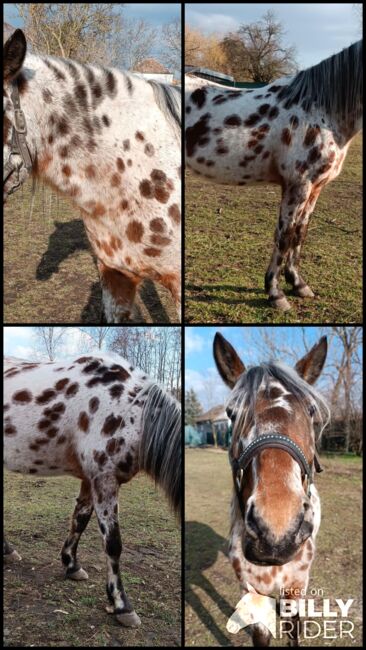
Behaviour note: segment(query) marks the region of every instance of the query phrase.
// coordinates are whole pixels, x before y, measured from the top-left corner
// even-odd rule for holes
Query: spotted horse
[[[180,91],[175,87],[111,69],[48,56],[28,54],[26,39],[22,31],[17,29],[4,44],[3,60],[4,86],[4,201],[23,184],[29,175],[41,179],[70,198],[81,211],[88,237],[97,259],[103,295],[104,320],[110,323],[122,322],[130,317],[137,288],[145,277],[159,282],[170,291],[179,313],[181,289],[181,207],[181,107]]]
[[[231,390],[227,403],[227,413],[232,423],[232,439],[229,452],[234,487],[231,505],[231,523],[229,556],[240,586],[241,597],[245,600],[250,597],[254,603],[262,596],[282,596],[289,600],[305,597],[311,567],[315,551],[315,541],[320,525],[321,512],[319,495],[313,481],[315,471],[321,471],[315,445],[315,425],[320,428],[320,435],[329,420],[329,410],[323,396],[312,386],[323,370],[327,352],[327,340],[324,336],[292,369],[281,363],[265,363],[247,369],[233,347],[221,334],[217,333],[214,340],[214,357],[219,374]],[[245,628],[251,635],[255,646],[269,646],[270,633],[265,625],[257,623]],[[292,645],[298,645],[300,626],[298,618],[293,616],[286,628]]]
[[[215,182],[243,186],[255,182],[272,182],[281,185],[282,197],[279,218],[275,233],[273,253],[265,276],[265,289],[269,296],[270,305],[284,311],[290,309],[290,305],[279,286],[280,268],[284,265],[285,279],[293,288],[294,294],[302,298],[314,297],[313,292],[299,272],[300,254],[306,235],[310,218],[322,188],[340,173],[350,142],[362,127],[363,88],[362,40],[335,55],[293,77],[286,77],[255,90],[240,90],[212,87],[205,81],[200,88],[191,79],[187,80],[185,92],[185,135],[186,163],[194,172]]]
[[[11,471],[37,476],[71,475],[81,480],[80,491],[72,517],[70,530],[62,549],[61,556],[66,578],[83,581],[89,577],[78,561],[77,549],[80,538],[95,510],[104,546],[107,565],[107,594],[110,604],[108,611],[113,611],[120,624],[136,628],[141,622],[124,590],[119,569],[122,546],[118,518],[118,493],[120,485],[128,482],[140,471],[146,472],[162,487],[174,511],[179,515],[181,507],[181,414],[178,402],[144,374],[119,357],[98,354],[78,358],[71,363],[32,363],[10,358],[5,363],[4,438],[4,465]],[[4,557],[8,559],[22,559],[8,542],[4,541]]]

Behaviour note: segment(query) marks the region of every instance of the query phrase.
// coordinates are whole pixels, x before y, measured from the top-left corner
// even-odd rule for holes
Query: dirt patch
[[[4,646],[42,646],[181,646],[181,571],[180,532],[162,494],[155,491],[151,481],[140,475],[120,489],[120,521],[123,549],[120,566],[124,587],[142,621],[142,626],[136,630],[124,628],[118,624],[113,616],[106,613],[107,598],[105,592],[105,558],[95,517],[94,515],[81,539],[79,557],[82,565],[89,575],[89,580],[78,583],[64,579],[60,558],[61,546],[68,533],[69,521],[79,487],[79,481],[66,477],[49,478],[42,480],[5,473],[5,525],[8,539],[22,556],[22,561],[6,564],[4,568]]]
[[[35,322],[52,323],[57,322],[99,324],[102,316],[101,290],[95,258],[90,247],[79,211],[74,208],[69,201],[40,184],[35,194],[33,212],[30,218],[31,192],[30,181],[9,199],[4,216],[4,318],[7,323]],[[134,321],[140,323],[168,323],[177,321],[175,306],[169,292],[163,286],[145,280],[140,287],[136,301]]]

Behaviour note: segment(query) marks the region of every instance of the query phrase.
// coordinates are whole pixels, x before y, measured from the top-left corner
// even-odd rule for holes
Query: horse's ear
[[[220,333],[216,333],[215,335],[213,347],[213,353],[218,371],[225,383],[231,388],[233,387],[241,374],[245,372],[245,367],[234,349],[231,345]]]
[[[302,378],[310,384],[312,384],[317,380],[321,373],[327,356],[327,340],[326,336],[323,336],[302,359],[297,362],[295,369]]]
[[[27,45],[25,36],[22,30],[18,29],[14,31],[14,32],[5,43],[3,52],[4,62],[4,80],[9,81],[15,78],[20,71],[26,54]]]

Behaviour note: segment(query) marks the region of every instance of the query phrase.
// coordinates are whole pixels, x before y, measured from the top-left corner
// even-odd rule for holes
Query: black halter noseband
[[[15,81],[11,95],[11,99],[14,107],[14,124],[12,128],[12,135],[10,147],[10,153],[7,161],[4,166],[3,173],[3,184],[13,172],[16,172],[15,182],[7,191],[7,195],[11,194],[20,186],[19,171],[24,164],[29,174],[32,168],[32,161],[29,149],[26,140],[27,129],[25,117],[20,105],[19,89]],[[21,160],[18,164],[13,160],[13,156],[20,156]]]
[[[252,460],[258,453],[265,449],[274,448],[284,451],[293,457],[300,467],[302,472],[307,478],[307,495],[310,496],[310,488],[313,481],[313,472],[301,448],[292,440],[288,437],[277,433],[260,435],[251,442],[237,459],[230,459],[231,464],[234,475],[234,483],[239,504],[243,518],[245,514],[241,497],[241,493],[245,471]],[[323,470],[315,453],[314,460],[315,471],[320,472]]]

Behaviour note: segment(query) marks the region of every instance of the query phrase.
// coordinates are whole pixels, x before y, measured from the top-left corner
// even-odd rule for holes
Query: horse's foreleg
[[[129,320],[131,316],[137,288],[142,279],[129,273],[126,274],[110,268],[100,261],[97,262],[101,280],[103,305],[105,319],[108,324],[116,324],[125,322]]]
[[[76,580],[83,580],[88,578],[88,574],[80,565],[77,559],[77,548],[80,537],[87,525],[93,512],[93,505],[90,484],[87,480],[83,480],[81,486],[79,494],[72,518],[70,532],[63,546],[61,554],[62,562],[66,570],[66,577]]]
[[[141,621],[127,597],[123,586],[119,570],[119,563],[122,550],[122,545],[118,520],[118,484],[114,476],[108,474],[104,474],[95,478],[92,484],[92,490],[94,506],[103,540],[107,563],[107,595],[117,619],[122,625],[129,627],[138,627],[141,623]]]
[[[308,297],[314,297],[314,293],[302,277],[299,272],[301,249],[306,237],[309,221],[319,195],[320,191],[313,190],[306,204],[297,214],[295,230],[291,245],[285,264],[285,278],[287,282],[293,286],[293,291],[295,295],[303,298]]]
[[[4,539],[3,544],[3,551],[4,561],[15,561],[13,560],[19,561],[22,559],[18,552]]]
[[[168,274],[162,274],[159,278],[160,282],[169,290],[175,303],[178,315],[179,321],[177,322],[181,322],[181,277],[180,273],[172,273]]]
[[[310,191],[310,185],[306,183],[303,185],[291,185],[284,190],[281,204],[279,220],[276,229],[275,234],[274,247],[271,260],[265,276],[265,288],[269,295],[269,299],[271,306],[284,311],[290,310],[290,306],[283,292],[279,287],[279,279],[281,266],[288,254],[294,247],[293,241],[296,242],[299,236],[299,230],[298,215],[303,212],[309,197]]]

